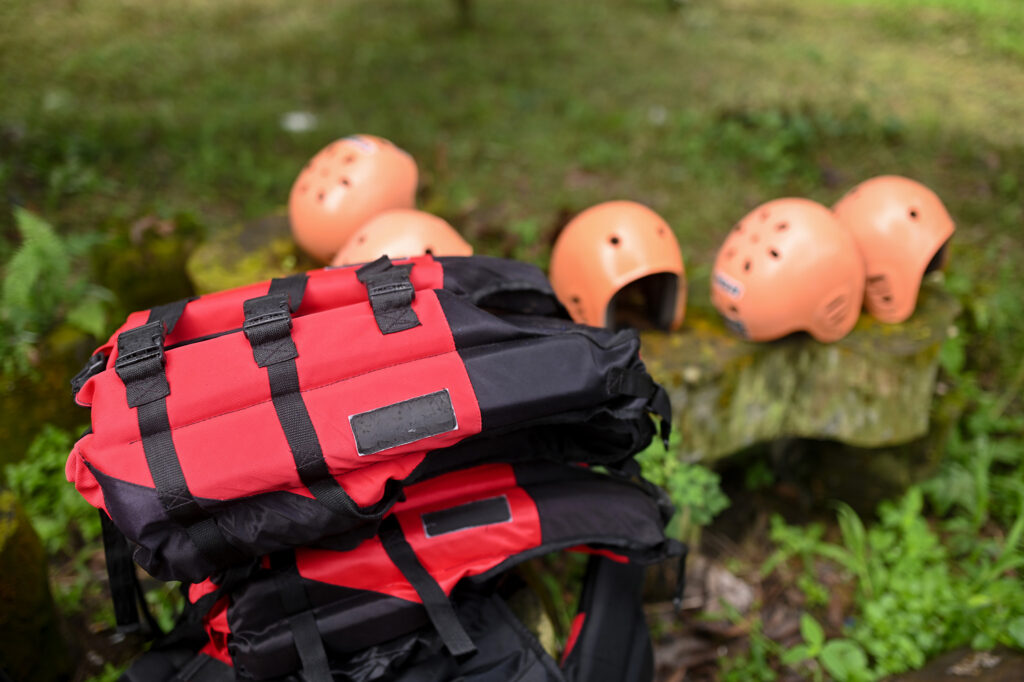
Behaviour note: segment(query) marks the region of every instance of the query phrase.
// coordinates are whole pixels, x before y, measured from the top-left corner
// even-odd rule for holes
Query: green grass
[[[189,2],[173,4],[100,0],[31,2],[13,0],[0,9],[0,22],[21,28],[0,36],[0,173],[9,194],[56,214],[61,225],[88,228],[153,212],[165,215],[186,210],[215,226],[269,211],[285,203],[290,183],[306,158],[331,138],[361,130],[386,135],[412,151],[423,169],[422,205],[450,218],[490,252],[503,248],[492,234],[522,220],[536,226],[520,254],[544,260],[546,238],[566,214],[614,196],[649,202],[675,226],[689,258],[707,258],[727,226],[758,202],[783,194],[802,194],[830,203],[858,179],[883,171],[910,174],[937,188],[967,230],[1007,229],[1019,222],[1024,140],[1021,61],[1001,47],[992,30],[1023,37],[1024,13],[1012,2],[801,2],[794,0],[695,0],[674,13],[655,0],[556,3],[476,1],[474,30],[458,30],[453,3],[388,0],[372,2]],[[280,116],[290,110],[312,111],[320,122],[313,132],[293,134],[280,130]]]

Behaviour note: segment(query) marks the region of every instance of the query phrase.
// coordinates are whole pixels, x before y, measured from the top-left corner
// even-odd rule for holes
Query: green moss
[[[940,345],[961,309],[956,299],[943,291],[941,284],[929,282],[914,317],[900,325],[882,325],[863,314],[854,332],[836,344],[821,344],[806,335],[797,335],[775,342],[758,344],[742,341],[730,333],[705,304],[698,303],[681,331],[673,335],[645,333],[643,355],[654,376],[668,388],[675,408],[675,423],[683,435],[680,452],[683,459],[713,461],[758,443],[783,438],[831,439],[860,447],[878,447],[911,442],[924,436],[928,430]]]

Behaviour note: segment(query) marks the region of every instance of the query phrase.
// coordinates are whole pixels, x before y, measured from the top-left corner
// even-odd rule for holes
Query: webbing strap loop
[[[396,518],[393,514],[382,522],[379,533],[380,540],[387,555],[419,595],[429,618],[443,641],[445,646],[453,656],[459,657],[473,655],[477,650],[472,640],[463,627],[448,596],[419,560],[414,550],[405,537]]]
[[[271,293],[264,296],[247,300],[243,304],[244,316],[243,331],[250,343],[256,363],[260,367],[265,367],[299,357],[297,350],[291,335],[292,323],[290,301],[287,293]]]
[[[360,267],[356,272],[357,279],[366,287],[369,299],[378,327],[383,334],[390,334],[416,327],[421,324],[411,305],[415,297],[415,290],[410,278],[412,264],[397,266],[393,265],[385,254],[377,260]]]
[[[156,401],[169,395],[170,390],[164,370],[165,360],[164,348],[165,326],[161,320],[155,320],[138,327],[127,330],[118,335],[118,356],[115,362],[115,370],[125,385],[128,405],[133,408]]]
[[[660,436],[666,449],[668,448],[672,422],[672,413],[671,402],[665,389],[659,384],[645,371],[638,369],[627,369],[616,367],[608,371],[606,383],[606,390],[610,395],[621,394],[647,399],[647,409],[660,418]]]

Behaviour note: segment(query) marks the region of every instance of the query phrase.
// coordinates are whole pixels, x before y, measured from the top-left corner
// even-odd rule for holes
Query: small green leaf
[[[1007,631],[1017,646],[1024,649],[1024,616],[1020,616],[1013,620],[1008,624]]]
[[[808,659],[812,657],[808,646],[804,645],[797,645],[783,653],[780,660],[784,665],[791,666],[795,664]]]
[[[98,338],[103,336],[106,326],[106,310],[102,301],[92,298],[87,298],[80,302],[68,312],[67,321],[73,326]]]
[[[827,672],[839,682],[851,682],[867,677],[868,671],[868,659],[862,648],[857,643],[847,639],[836,639],[828,642],[822,650],[820,657],[821,661]]]
[[[811,615],[805,613],[801,615],[800,628],[804,640],[812,650],[818,651],[824,642],[825,636],[824,632],[821,626]]]

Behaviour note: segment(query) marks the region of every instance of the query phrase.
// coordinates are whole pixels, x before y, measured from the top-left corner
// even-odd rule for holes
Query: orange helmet
[[[894,323],[904,321],[913,313],[924,273],[944,267],[947,254],[946,246],[954,231],[954,223],[938,196],[924,185],[900,176],[879,176],[860,183],[846,194],[833,208],[841,224],[853,235],[865,260],[867,273],[866,304],[870,313],[883,322]]]
[[[302,249],[318,260],[328,262],[357,228],[382,211],[397,208],[413,208],[418,175],[416,163],[409,154],[382,138],[366,135],[357,135],[335,141],[317,153],[301,172],[292,187],[289,200],[289,213],[293,236]]]
[[[332,265],[336,266],[370,262],[385,254],[392,258],[418,256],[427,253],[437,256],[472,256],[473,248],[445,220],[425,212],[413,209],[395,209],[379,214],[357,230],[333,259]]]
[[[633,322],[648,323],[665,330],[679,328],[684,317],[686,289],[685,272],[678,242],[670,227],[660,216],[646,206],[630,201],[612,201],[588,208],[568,223],[555,242],[551,256],[550,279],[555,292],[576,322],[603,327],[636,326]]]
[[[851,235],[841,227],[829,209],[813,201],[799,198],[785,198],[768,202],[754,209],[737,223],[718,252],[712,274],[711,291],[712,302],[734,330],[752,341],[770,341],[803,329],[822,342],[837,341],[848,333],[856,323],[862,304],[864,288],[864,264]]]

